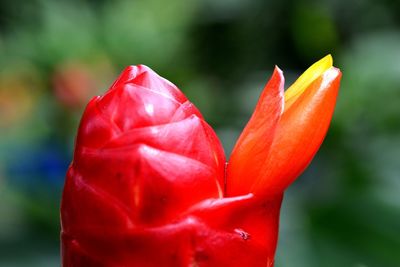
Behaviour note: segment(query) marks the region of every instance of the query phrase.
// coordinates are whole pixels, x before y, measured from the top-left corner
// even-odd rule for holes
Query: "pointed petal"
[[[279,194],[301,174],[310,162],[320,146],[325,136],[330,123],[336,101],[341,75],[340,70],[333,67],[328,70],[319,78],[312,83],[297,100],[292,107],[284,112],[277,128],[275,138],[273,142],[268,160],[260,172],[262,176],[253,187],[253,194]]]
[[[121,211],[128,209],[134,223],[145,223],[154,224],[173,217],[193,204],[210,197],[223,197],[222,187],[224,178],[225,158],[222,146],[214,131],[204,120],[197,108],[171,83],[157,75],[148,67],[140,65],[129,67],[103,96],[95,97],[87,106],[79,127],[71,173],[64,188],[63,205],[62,213],[68,213],[67,207],[73,211],[76,220],[73,224],[91,222],[95,225],[96,213],[93,208],[93,221],[86,220],[85,209],[89,209],[91,204],[81,211],[78,202],[74,202],[73,195],[77,195],[85,203],[98,203],[100,208],[103,202],[109,201],[108,205],[103,205],[109,214],[117,214],[108,220],[103,218],[104,213],[98,212],[100,220],[108,225],[122,225],[126,220]]]
[[[180,103],[183,103],[187,101],[187,99],[179,89],[174,84],[160,76],[150,68],[144,65],[139,65],[135,66],[130,66],[126,68],[123,72],[117,79],[111,87],[111,90],[127,84],[135,85],[140,86],[149,90],[153,90],[173,99]]]
[[[333,60],[331,55],[329,54],[314,64],[310,67],[296,80],[294,84],[289,87],[285,92],[285,110],[289,109],[290,107],[297,99],[309,86],[309,85],[319,77],[327,70],[333,66]]]
[[[66,186],[63,195],[63,199],[61,205],[63,211],[61,214],[63,232],[69,233],[78,231],[96,226],[97,227],[129,229],[135,225],[128,210],[125,205],[112,195],[96,186],[90,185],[84,180],[79,172],[70,167],[68,170],[66,180]],[[81,211],[85,209],[85,213]]]
[[[111,148],[128,147],[134,144],[142,143],[162,150],[178,154],[200,162],[212,168],[216,172],[212,179],[217,178],[221,186],[223,186],[225,158],[222,147],[219,140],[210,126],[197,116],[192,114],[186,119],[171,123],[133,129],[124,133],[105,144],[103,148]]]
[[[160,150],[143,144],[139,149],[140,166],[136,178],[135,186],[137,189],[134,196],[138,199],[135,201],[138,218],[135,220],[148,226],[154,224],[166,223],[177,218],[183,212],[196,203],[208,197],[216,198],[221,196],[221,192],[218,181],[212,179],[215,175],[214,169],[195,160],[173,153]]]
[[[270,149],[273,139],[276,127],[283,111],[283,98],[284,78],[281,70],[276,67],[270,80],[266,85],[261,95],[253,114],[238,140],[232,152],[227,171],[227,196],[234,196],[249,193],[251,188],[260,175],[262,175],[261,171]]]

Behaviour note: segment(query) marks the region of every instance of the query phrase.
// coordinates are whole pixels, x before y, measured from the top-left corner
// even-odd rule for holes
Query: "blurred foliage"
[[[391,0],[375,1],[362,0],[351,2],[343,0],[302,1],[282,0],[222,0],[186,1],[180,0],[114,1],[74,0],[68,1],[30,0],[0,1],[0,266],[59,266],[59,204],[65,171],[71,159],[75,132],[85,104],[92,96],[104,92],[123,68],[130,64],[146,64],[178,85],[199,108],[220,136],[228,155],[240,131],[248,119],[264,84],[276,63],[284,70],[288,85],[312,63],[328,53],[333,53],[335,63],[344,73],[337,109],[326,140],[311,166],[287,193],[282,209],[281,228],[276,267],[366,266],[371,267],[397,267],[400,262],[400,57],[400,2]]]

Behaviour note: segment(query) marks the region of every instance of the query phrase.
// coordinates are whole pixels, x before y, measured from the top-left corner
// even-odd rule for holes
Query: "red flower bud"
[[[137,266],[148,267],[165,266],[200,267],[223,266],[273,266],[277,239],[280,207],[283,191],[303,170],[317,150],[326,132],[332,113],[341,72],[335,69],[326,70],[311,81],[303,91],[291,95],[288,109],[284,105],[282,72],[276,69],[261,97],[255,112],[239,140],[232,154],[225,182],[225,157],[221,144],[213,130],[204,120],[199,112],[173,84],[159,76],[146,66],[129,66],[104,96],[93,98],[87,106],[82,118],[77,137],[74,158],[68,171],[64,189],[61,210],[62,232],[62,261],[64,267],[97,266]],[[222,192],[226,182],[227,192]]]

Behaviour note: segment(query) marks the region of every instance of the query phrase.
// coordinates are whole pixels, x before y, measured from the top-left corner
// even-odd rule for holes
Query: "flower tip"
[[[308,88],[310,84],[323,74],[329,69],[333,67],[333,59],[330,53],[315,63],[304,72],[296,81],[292,86],[285,91],[285,109],[289,108],[304,91]]]
[[[277,73],[283,74],[283,71],[276,65],[275,64],[274,71],[275,72],[279,72]]]
[[[283,72],[277,65],[275,65],[274,70],[272,76],[272,78],[276,77],[280,82],[280,86],[279,87],[283,94],[284,88],[284,80],[285,80]]]
[[[326,79],[333,80],[337,78],[342,75],[342,74],[339,68],[337,68],[333,66],[327,70],[323,73],[323,77],[324,81]]]
[[[149,67],[145,65],[141,64],[137,65],[131,65],[125,68],[120,75],[116,80],[111,87],[111,88],[115,88],[125,84],[134,83],[139,76],[145,75],[156,76],[156,73]]]
[[[330,87],[329,85],[335,81],[335,80],[339,80],[340,81],[342,75],[341,70],[335,67],[331,67],[323,73],[322,77],[322,81],[320,87],[323,88],[329,89]],[[335,88],[338,89],[339,89],[337,85]]]
[[[333,66],[327,70],[323,75],[336,76],[340,75],[342,74],[340,69],[336,67]]]
[[[328,54],[319,61],[317,63],[321,61],[326,62],[324,63],[328,63],[326,65],[334,66],[333,65],[333,58],[331,54]]]

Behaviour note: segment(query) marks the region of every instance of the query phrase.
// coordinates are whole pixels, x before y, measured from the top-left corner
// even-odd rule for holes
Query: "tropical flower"
[[[313,65],[284,93],[284,78],[281,70],[276,66],[271,79],[266,85],[254,112],[250,120],[243,131],[233,150],[229,164],[228,173],[228,195],[238,195],[251,192],[255,194],[270,195],[279,194],[299,176],[308,165],[320,146],[325,136],[333,114],[341,76],[340,70],[332,66],[332,57],[328,55]]]
[[[166,266],[199,266],[203,267],[214,266],[273,266],[278,230],[280,207],[284,190],[306,167],[319,147],[326,133],[334,108],[341,75],[340,71],[332,66],[332,58],[328,56],[309,68],[284,94],[283,74],[277,67],[261,96],[254,113],[239,139],[226,169],[225,157],[220,141],[200,113],[173,84],[159,76],[148,67],[141,65],[128,67],[105,94],[90,101],[83,115],[77,136],[74,157],[67,174],[61,208],[62,234],[62,266],[141,266],[145,267]]]

